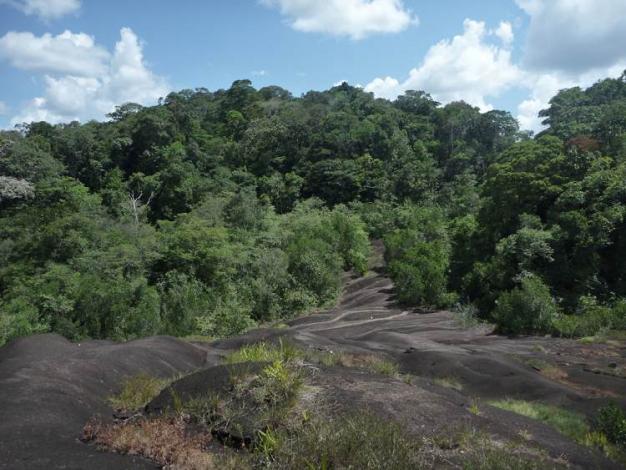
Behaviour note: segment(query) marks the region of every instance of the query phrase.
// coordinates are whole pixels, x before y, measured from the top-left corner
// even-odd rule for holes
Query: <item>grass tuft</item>
[[[583,442],[586,434],[589,432],[589,426],[584,417],[577,413],[553,406],[540,403],[518,400],[506,399],[503,400],[489,402],[492,406],[519,414],[540,421],[553,427],[563,434],[573,439],[578,442]]]
[[[435,378],[433,381],[435,384],[445,388],[453,389],[458,391],[462,391],[463,386],[456,378],[452,377],[442,377],[440,378]]]
[[[123,380],[121,391],[108,399],[109,403],[117,410],[133,411],[138,410],[144,407],[164,389],[171,381],[154,377],[147,374],[140,374]]]
[[[231,354],[226,359],[226,363],[230,364],[246,362],[264,362],[287,361],[292,361],[302,357],[302,351],[290,343],[281,339],[278,344],[274,344],[266,342],[261,342],[244,346]]]

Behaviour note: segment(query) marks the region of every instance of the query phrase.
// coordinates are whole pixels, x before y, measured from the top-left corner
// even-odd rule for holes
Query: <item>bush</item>
[[[575,314],[561,316],[554,321],[554,328],[557,333],[565,337],[583,337],[600,335],[612,329],[626,329],[626,303],[623,299],[619,301],[612,306],[601,305],[594,296],[584,296],[579,299],[578,307]]]
[[[433,242],[415,241],[412,246],[405,249],[389,262],[388,269],[390,276],[394,282],[398,300],[403,303],[412,305],[445,306],[451,301],[446,294],[447,280],[448,256],[446,246],[439,242]],[[385,244],[390,247],[394,246],[404,238],[409,236],[404,230],[385,239]]]
[[[192,334],[196,329],[196,318],[205,316],[211,310],[212,298],[207,288],[199,281],[187,275],[169,271],[159,286],[161,301],[161,316],[163,320],[163,331],[170,335],[183,336]]]
[[[388,271],[394,283],[397,296],[399,301],[406,304],[445,307],[453,301],[453,297],[447,291],[449,260],[451,249],[443,211],[437,207],[426,206],[422,207],[404,206],[398,212],[398,226],[402,227],[384,237],[385,257],[388,263]]]
[[[609,441],[626,449],[626,413],[619,407],[616,404],[612,403],[600,409],[595,418],[596,426],[599,431],[605,434]]]
[[[548,333],[552,331],[553,322],[558,314],[558,309],[548,287],[537,275],[527,274],[521,279],[521,286],[516,288],[511,291],[500,294],[493,312],[493,317],[499,332],[507,334],[534,333]]]
[[[19,298],[0,305],[0,346],[15,338],[45,332],[49,330],[50,326],[39,318],[39,312],[35,307],[23,299]]]

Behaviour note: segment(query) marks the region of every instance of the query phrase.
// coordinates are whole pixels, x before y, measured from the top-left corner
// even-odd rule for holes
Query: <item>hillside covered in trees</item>
[[[453,308],[496,323],[501,333],[541,333],[577,337],[626,328],[626,110],[626,75],[602,81],[587,89],[562,90],[542,113],[547,129],[535,137],[520,131],[516,120],[504,110],[484,112],[461,101],[442,106],[424,92],[409,92],[390,102],[345,83],[323,92],[311,91],[298,98],[280,87],[253,88],[248,80],[237,81],[227,90],[186,90],[166,96],[156,107],[122,104],[106,121],[52,125],[40,121],[0,133],[0,344],[19,336],[52,331],[74,340],[86,338],[128,339],[156,334],[229,336],[263,323],[290,317],[335,303],[344,269],[365,273],[372,239],[385,240],[387,268],[400,303],[428,308]]]

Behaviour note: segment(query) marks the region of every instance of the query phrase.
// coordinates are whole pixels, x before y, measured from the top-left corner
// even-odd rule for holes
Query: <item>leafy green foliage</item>
[[[620,446],[626,450],[626,413],[614,403],[601,408],[596,415],[595,419],[597,429],[605,434],[609,441]]]
[[[389,273],[394,282],[398,298],[402,303],[435,306],[444,306],[450,303],[452,298],[447,292],[447,274],[451,247],[446,231],[446,224],[443,212],[435,207],[408,208],[403,216],[404,228],[397,229],[385,237],[386,255]]]
[[[511,114],[496,110],[485,113],[461,101],[442,106],[424,92],[408,91],[391,103],[345,83],[323,92],[309,92],[298,98],[279,87],[254,88],[249,80],[237,80],[228,90],[184,90],[168,95],[156,107],[123,104],[110,114],[110,121],[51,125],[44,122],[25,124],[15,131],[0,131],[0,344],[22,335],[54,330],[71,338],[130,338],[157,333],[218,336],[233,335],[260,323],[289,317],[334,303],[338,295],[342,270],[368,271],[369,237],[384,239],[389,271],[401,302],[434,308],[459,302],[476,305],[480,317],[497,321],[504,332],[552,331],[567,336],[587,335],[624,327],[626,232],[626,79],[603,80],[586,90],[576,88],[559,92],[542,114],[550,127],[535,139],[521,133]]]
[[[498,298],[493,314],[494,319],[500,332],[514,334],[534,332],[551,332],[552,324],[558,313],[557,307],[547,285],[538,277],[534,275],[525,275],[521,281],[519,286],[508,292],[503,292]]]

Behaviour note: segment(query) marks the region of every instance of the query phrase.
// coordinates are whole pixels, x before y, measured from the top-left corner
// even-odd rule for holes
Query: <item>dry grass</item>
[[[339,366],[351,368],[358,368],[367,370],[376,373],[389,376],[399,376],[399,371],[396,364],[380,356],[372,354],[358,354],[342,352],[323,352],[307,358],[315,360],[327,366]]]
[[[556,381],[565,381],[568,377],[568,373],[557,366],[553,365],[539,359],[532,358],[525,361],[527,365],[528,365],[537,371],[542,375],[547,378]]]
[[[440,378],[435,378],[433,381],[435,384],[445,388],[453,389],[458,391],[462,391],[463,387],[459,381],[453,377],[442,377]]]
[[[82,441],[91,442],[104,449],[122,454],[142,456],[170,469],[203,470],[216,469],[241,468],[233,457],[225,457],[213,455],[205,451],[207,445],[211,442],[212,438],[208,432],[200,432],[188,433],[187,424],[181,416],[149,419],[143,418],[120,424],[105,424],[93,419],[86,424],[83,430]]]

